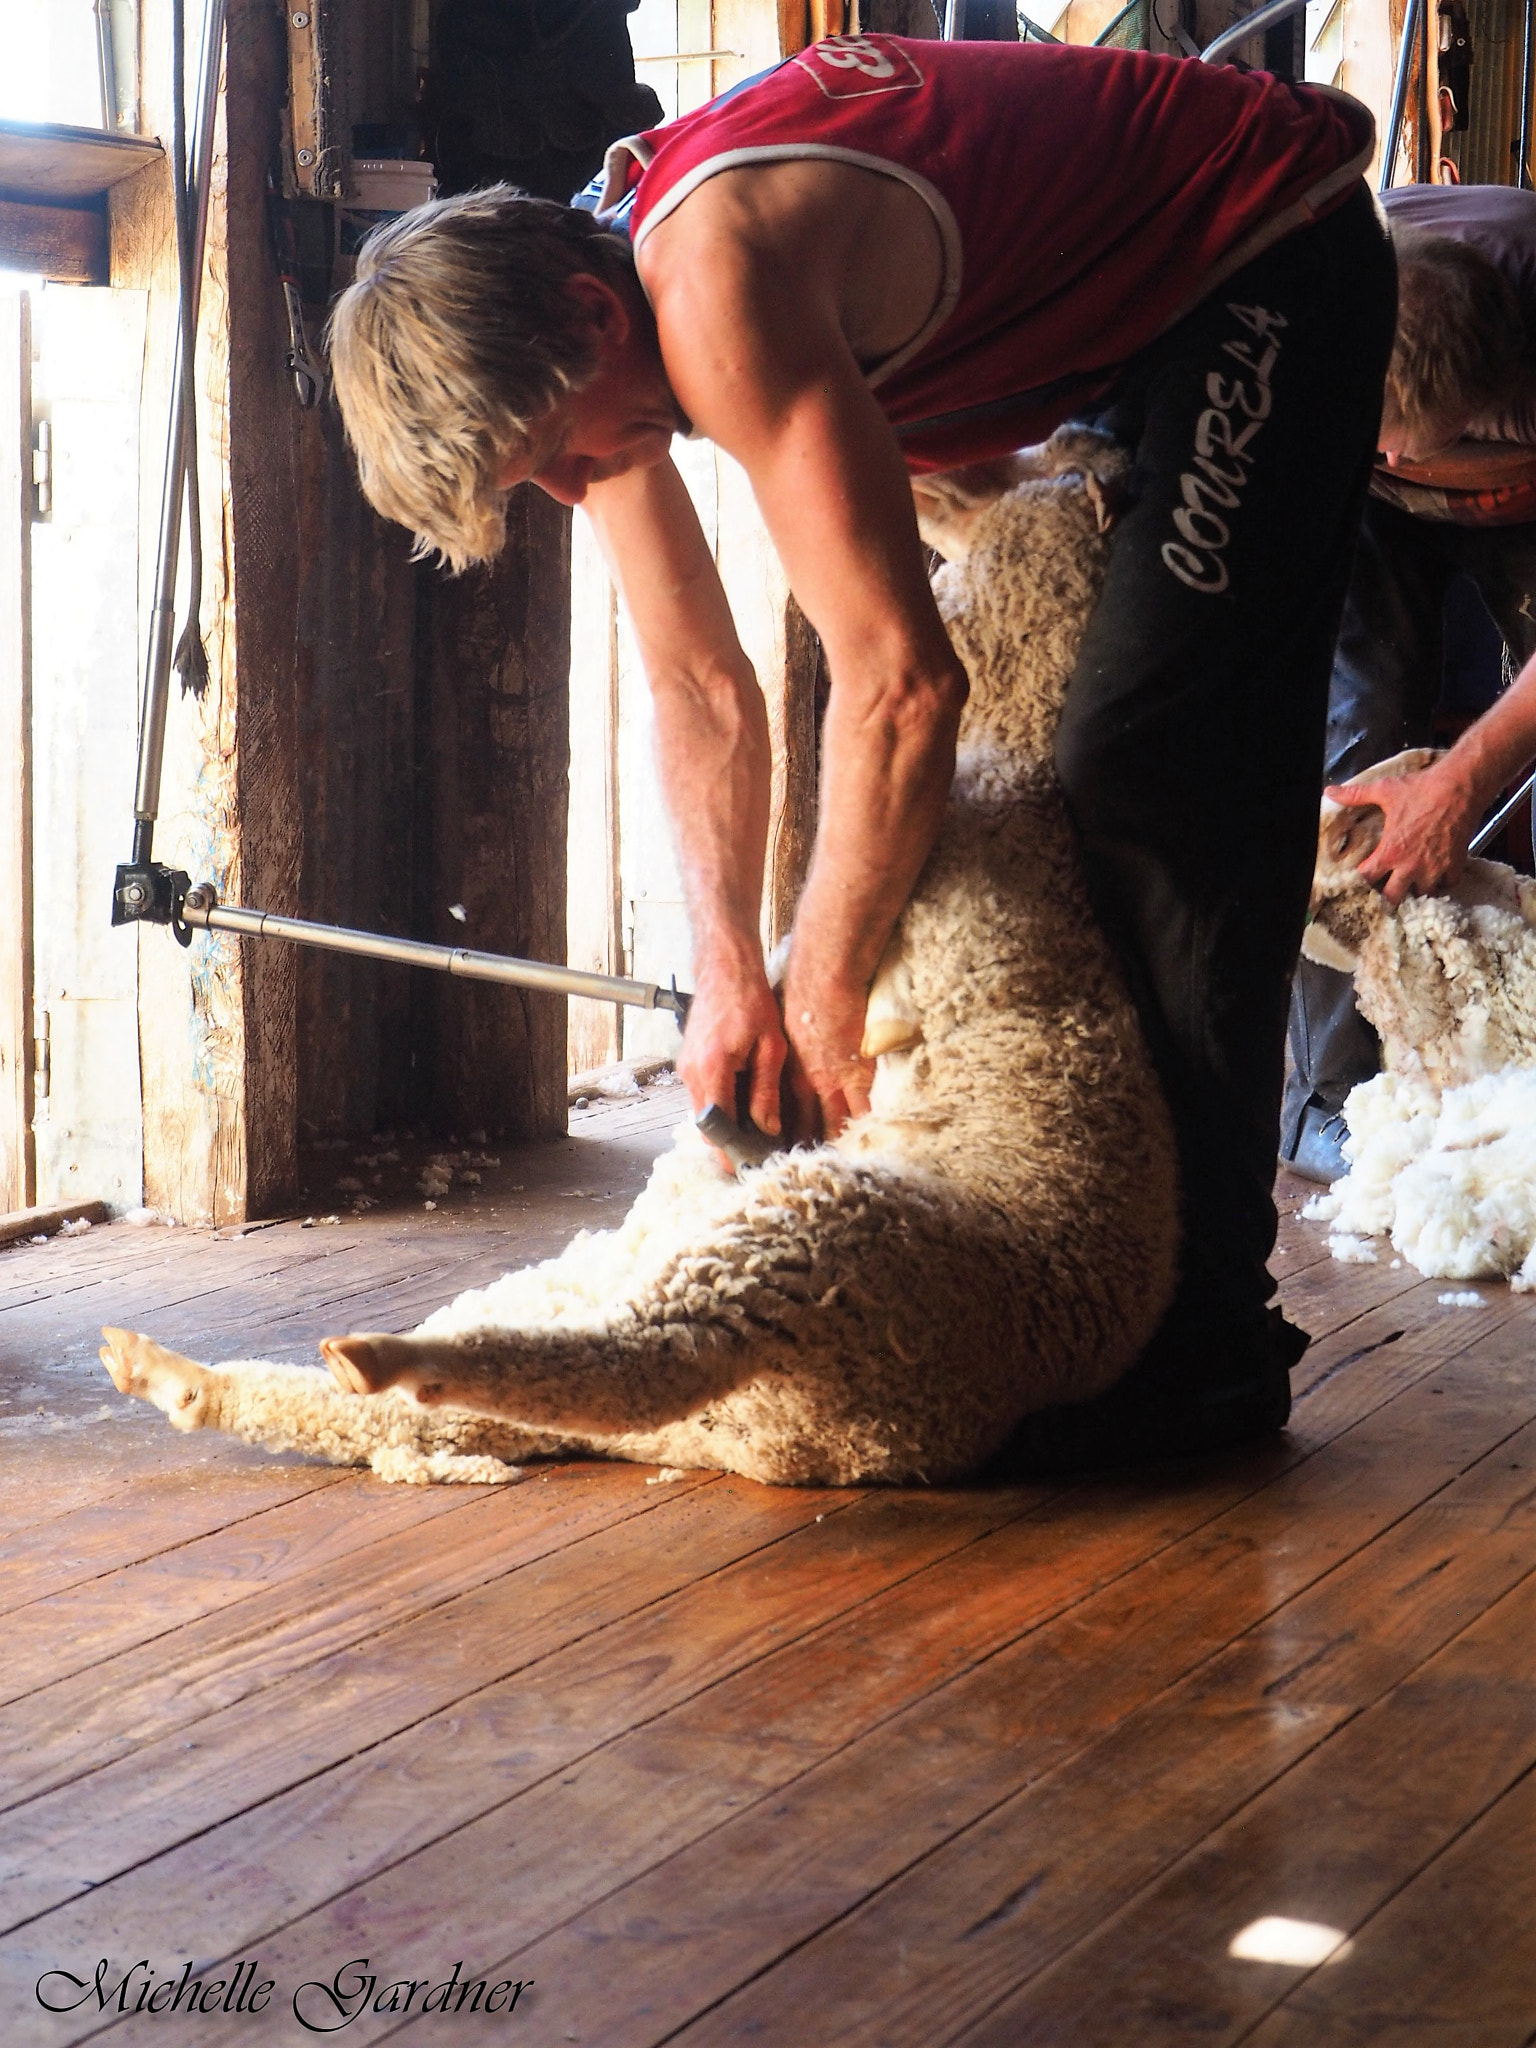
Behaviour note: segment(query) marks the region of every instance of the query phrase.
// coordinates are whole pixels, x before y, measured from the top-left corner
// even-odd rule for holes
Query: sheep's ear
[[[976,528],[988,507],[968,507],[957,504],[943,493],[921,489],[914,482],[913,491],[919,535],[924,544],[950,563],[963,563],[973,547]]]
[[[973,546],[977,527],[987,511],[1025,476],[1035,473],[1018,457],[1005,457],[912,479],[911,485],[920,536],[926,544],[950,562],[964,561]]]

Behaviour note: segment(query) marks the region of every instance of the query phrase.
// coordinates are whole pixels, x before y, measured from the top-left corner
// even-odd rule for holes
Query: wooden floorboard
[[[1536,1769],[1519,1780],[1356,1930],[1345,1963],[1307,1972],[1299,1986],[1284,1986],[1265,2020],[1244,2037],[1255,2048],[1352,2048],[1364,2040],[1389,2048],[1529,2048],[1536,2026]]]
[[[20,2048],[85,2040],[310,2041],[290,2007],[295,1988],[367,1955],[377,2004],[339,2029],[348,2042],[434,2038],[442,2020],[406,2016],[395,1980],[532,1979],[510,2019],[454,2014],[454,2037],[769,2048],[1255,2043],[1261,2048],[1532,2048],[1536,2018],[1536,1301],[1484,1284],[1468,1310],[1402,1264],[1336,1265],[1287,1177],[1275,1266],[1286,1310],[1312,1333],[1286,1438],[1251,1453],[1072,1485],[878,1494],[800,1492],[591,1464],[536,1468],[510,1489],[409,1489],[195,1435],[116,1395],[95,1357],[97,1325],[126,1321],[195,1356],[307,1358],[327,1331],[405,1327],[451,1295],[618,1219],[683,1108],[676,1089],[576,1111],[567,1144],[485,1153],[432,1209],[416,1183],[437,1146],[410,1138],[313,1155],[305,1213],[241,1235],[113,1226],[0,1254],[0,2038]],[[279,1986],[266,2012],[169,2017],[99,2007],[90,1983],[103,1957],[108,1988],[142,1955],[156,1983],[253,1956]],[[1234,1934],[1275,1914],[1334,1927],[1350,1945],[1322,1968],[1231,1957]],[[73,2013],[44,2012],[33,1985],[63,1968],[86,1987]],[[353,1215],[356,1179],[379,1206]]]

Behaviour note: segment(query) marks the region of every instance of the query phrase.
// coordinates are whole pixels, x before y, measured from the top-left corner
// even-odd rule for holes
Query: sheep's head
[[[1321,805],[1318,850],[1309,905],[1309,921],[1302,943],[1302,954],[1313,962],[1351,974],[1357,966],[1361,946],[1384,913],[1384,903],[1378,892],[1357,874],[1358,867],[1380,842],[1385,815],[1374,805],[1345,806],[1325,797]],[[1351,778],[1355,783],[1389,779],[1423,771],[1441,756],[1439,749],[1409,748]]]
[[[945,503],[946,544],[956,556],[934,576],[935,599],[972,686],[960,733],[964,746],[989,745],[1017,759],[1046,764],[1078,647],[1108,564],[1102,489],[1095,497],[1085,486],[1086,449],[1092,448],[1101,478],[1124,471],[1127,458],[1102,437],[1077,430],[996,467],[1023,478],[983,501],[976,471],[964,472],[964,492],[973,502],[961,503],[959,485]]]

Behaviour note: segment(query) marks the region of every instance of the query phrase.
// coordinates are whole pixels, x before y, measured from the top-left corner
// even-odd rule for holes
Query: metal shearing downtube
[[[1408,85],[1413,56],[1419,39],[1423,0],[1408,0],[1378,186],[1380,193],[1391,188],[1406,107]]]
[[[1524,800],[1536,790],[1536,771],[1533,771],[1492,817],[1471,839],[1468,846],[1469,855],[1478,855],[1492,840]]]
[[[154,826],[158,813],[174,638],[174,610],[187,458],[196,454],[186,449],[182,353],[195,345],[208,217],[218,87],[227,0],[207,0],[191,174],[194,196],[192,287],[190,303],[180,306],[172,372],[172,404],[163,483],[157,568],[142,699],[135,801],[134,862],[147,864],[152,856]]]
[[[653,983],[463,948],[457,948],[318,923],[246,907],[217,904],[209,887],[188,890],[179,914],[188,927],[282,940],[319,949],[445,972],[452,976],[669,1012],[684,1021],[691,998],[685,993]]]

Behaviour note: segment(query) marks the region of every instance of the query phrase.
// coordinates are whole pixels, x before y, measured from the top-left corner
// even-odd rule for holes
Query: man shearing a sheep
[[[369,498],[458,567],[497,552],[507,491],[528,480],[590,516],[630,612],[655,700],[656,739],[692,918],[696,994],[679,1067],[696,1105],[731,1102],[745,1073],[755,1121],[788,1137],[833,1133],[867,1107],[870,1070],[859,1051],[870,978],[939,827],[966,683],[929,593],[910,480],[1004,457],[1072,418],[1096,417],[1135,452],[1129,495],[1069,693],[1057,757],[1099,917],[1124,967],[1178,1131],[1184,1206],[1182,1288],[1159,1337],[1109,1397],[1038,1419],[1023,1455],[1045,1461],[1201,1448],[1275,1430],[1289,1411],[1288,1369],[1306,1342],[1269,1307],[1281,1054],[1289,977],[1306,908],[1330,655],[1374,446],[1395,301],[1391,255],[1361,173],[1372,152],[1371,118],[1341,94],[1160,57],[1080,48],[915,42],[871,34],[829,39],[670,125],[613,147],[595,214],[487,191],[420,210],[375,235],[333,323],[337,388]],[[819,828],[780,1007],[766,981],[758,927],[770,782],[765,709],[669,445],[678,431],[709,436],[743,464],[796,596],[822,637],[833,679],[822,740]]]
[[[1360,869],[1396,905],[1410,892],[1432,894],[1459,880],[1472,838],[1495,796],[1536,757],[1536,194],[1498,186],[1404,186],[1384,196],[1399,261],[1400,307],[1379,441],[1383,456],[1368,499],[1334,664],[1325,766],[1334,797],[1379,805],[1386,817],[1381,841]],[[1350,1090],[1377,1072],[1380,1046],[1358,1011],[1351,977],[1303,960],[1295,983],[1291,1031],[1294,1060],[1282,1118],[1282,1156],[1308,1178],[1332,1182],[1345,1172],[1343,1107]],[[1403,748],[1430,743],[1442,664],[1442,609],[1447,586],[1458,573],[1472,578],[1520,669],[1507,690],[1432,769],[1389,782],[1350,780]]]

